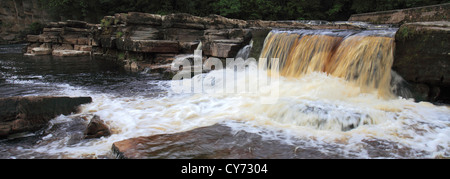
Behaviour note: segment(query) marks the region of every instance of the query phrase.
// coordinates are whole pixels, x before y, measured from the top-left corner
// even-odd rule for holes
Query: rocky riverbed
[[[199,17],[186,14],[161,15],[133,12],[105,16],[99,25],[73,20],[47,23],[41,35],[27,35],[28,43],[25,48],[25,56],[17,46],[1,46],[0,59],[0,98],[0,158],[443,158],[449,158],[449,107],[444,104],[449,102],[448,41],[449,21],[413,22],[384,25],[375,25],[359,22],[289,21],[247,21],[214,15]],[[274,79],[279,84],[277,100],[272,103],[260,103],[261,98],[269,96],[266,91],[258,94],[242,92],[228,93],[208,93],[208,90],[219,91],[227,87],[219,84],[231,79],[226,74],[232,71],[235,82],[258,86],[265,81],[253,77],[251,72],[259,68],[254,64],[248,64],[244,71],[225,69],[219,69],[187,79],[187,83],[177,87],[170,79],[178,71],[172,71],[170,63],[179,58],[194,58],[194,50],[202,50],[202,63],[211,58],[222,60],[235,57],[242,50],[251,57],[258,58],[270,34],[283,33],[290,37],[272,43],[273,50],[268,55],[285,54],[283,59],[296,53],[275,51],[303,43],[300,37],[317,35],[316,39],[332,37],[338,37],[334,48],[339,48],[347,39],[358,35],[388,39],[394,47],[377,49],[388,56],[393,56],[392,70],[388,69],[391,79],[391,88],[398,96],[386,98],[354,84],[348,79],[344,79],[317,71],[309,72],[295,78],[285,77]],[[204,84],[202,93],[176,93],[187,84],[194,84],[200,81]],[[315,59],[326,52],[318,50],[310,50]],[[278,47],[290,39],[297,39],[285,46]],[[396,36],[383,35],[394,31]],[[324,48],[331,52],[335,53],[332,48]]]

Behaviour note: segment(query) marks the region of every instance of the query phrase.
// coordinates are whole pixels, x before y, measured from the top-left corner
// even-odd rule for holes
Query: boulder
[[[3,138],[13,134],[25,132],[34,132],[40,129],[46,125],[48,121],[60,115],[66,115],[77,112],[79,105],[92,102],[92,97],[32,97],[18,97],[0,98],[0,138]]]
[[[37,55],[51,55],[52,53],[52,49],[50,48],[36,47],[31,49],[32,53],[32,54]]]
[[[450,39],[450,22],[446,21],[438,21],[436,22],[420,22],[403,24],[399,29],[395,36],[396,46],[394,61],[392,69],[394,70],[408,82],[415,84],[426,84],[430,89],[435,87],[444,88],[450,87],[450,42],[447,40]],[[449,92],[440,90],[441,94]],[[436,100],[440,100],[438,96]]]
[[[109,128],[104,122],[104,121],[100,119],[100,117],[95,115],[90,121],[84,133],[85,135],[85,139],[97,138],[110,136],[111,134],[111,132]]]
[[[190,131],[172,134],[166,134],[134,138],[116,142],[112,146],[113,153],[119,158],[134,159],[152,159],[156,158],[163,159],[194,159],[198,158],[207,159],[216,159],[229,158],[238,159],[261,158],[291,158],[302,157],[294,155],[296,146],[283,144],[282,142],[273,140],[263,140],[260,135],[243,131],[236,132],[227,126],[217,124],[211,126],[199,128]],[[322,153],[314,150],[309,152],[318,154],[307,156],[313,158]]]
[[[112,148],[113,153],[117,158],[128,159],[303,159],[307,158],[311,159],[330,158],[350,158],[355,157],[341,152],[346,149],[344,145],[326,143],[322,144],[311,139],[301,139],[290,136],[287,143],[281,136],[277,137],[277,132],[271,131],[266,132],[260,131],[255,133],[244,130],[237,130],[222,124],[216,124],[211,126],[197,128],[189,131],[171,134],[163,134],[144,137],[131,138],[113,143]],[[379,139],[364,139],[358,144],[367,155],[374,158],[381,157],[387,158],[396,157],[410,158],[412,149],[401,144]],[[312,141],[315,145],[310,145]],[[241,124],[232,124],[234,126]]]

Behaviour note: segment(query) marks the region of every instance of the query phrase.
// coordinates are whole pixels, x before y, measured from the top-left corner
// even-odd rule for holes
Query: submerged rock
[[[105,121],[101,120],[99,116],[94,116],[91,120],[86,129],[84,133],[85,135],[85,139],[97,138],[109,136],[111,135],[111,132],[109,128],[104,122]]]
[[[79,105],[92,102],[92,97],[73,97],[75,98],[67,97],[9,97],[9,98],[0,98],[0,138],[6,137],[12,134],[27,132],[33,132],[38,130],[45,126],[50,120],[60,115],[67,115],[78,111]]]

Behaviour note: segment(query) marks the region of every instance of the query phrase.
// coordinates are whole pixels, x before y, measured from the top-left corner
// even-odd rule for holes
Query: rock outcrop
[[[450,87],[450,42],[447,40],[450,39],[450,21],[439,21],[437,22],[425,22],[407,23],[401,26],[396,34],[396,46],[393,69],[408,82],[412,85],[411,87],[414,97],[419,101],[425,100],[427,101],[450,102],[450,95],[449,91]]]
[[[185,132],[172,134],[166,134],[144,137],[133,138],[113,143],[112,149],[117,158],[126,159],[194,159],[198,158],[207,159],[235,159],[290,158],[322,158],[326,156],[317,150],[312,150],[305,151],[304,155],[296,155],[296,146],[284,144],[278,140],[263,140],[261,136],[257,134],[250,133],[243,131],[233,132],[231,128],[220,124],[217,124],[212,126],[204,127]]]
[[[160,15],[136,12],[128,12],[104,17],[100,24],[90,24],[79,21],[54,22],[47,24],[41,35],[28,35],[28,44],[27,55],[41,55],[68,56],[91,55],[98,57],[116,60],[132,70],[142,70],[149,67],[164,68],[171,67],[166,65],[171,63],[178,54],[192,54],[201,42],[204,57],[214,57],[223,59],[235,57],[238,51],[253,39],[255,48],[250,56],[258,59],[259,51],[263,46],[264,39],[270,30],[274,28],[293,29],[360,29],[361,27],[352,24],[338,23],[323,23],[313,24],[297,21],[268,21],[256,20],[248,21],[227,18],[217,15],[212,15],[205,17],[200,17],[182,13],[165,15]]]
[[[355,14],[350,17],[348,21],[362,21],[371,23],[376,24],[400,24],[413,22],[436,21],[448,21],[450,18],[450,3],[428,6],[414,8],[385,11],[376,12],[359,14]]]
[[[39,35],[28,35],[27,40],[29,43],[27,50],[26,55],[39,55],[68,56],[88,56],[91,54],[92,46],[92,32],[97,26],[93,24],[89,24],[85,22],[81,21],[75,21],[70,20],[63,22],[56,22],[48,23],[44,29],[43,27],[43,33]]]
[[[48,121],[60,115],[66,115],[77,112],[79,105],[92,102],[91,97],[73,97],[75,98],[67,97],[9,97],[9,98],[0,98],[0,138],[3,138],[13,134],[25,132],[33,132],[38,130],[45,126]]]
[[[263,132],[253,133],[242,130],[236,130],[222,124],[215,124],[215,125],[193,129],[189,131],[171,134],[165,134],[127,139],[122,141],[115,142],[112,147],[113,154],[118,158],[125,159],[300,159],[311,158],[315,159],[322,158],[347,158],[351,157],[339,152],[329,152],[338,150],[342,146],[330,144],[309,145],[309,139],[300,139],[290,138],[288,143],[279,138],[270,139],[270,137],[262,137]],[[400,144],[390,142],[377,139],[361,141],[361,147],[366,150],[369,157],[410,157],[411,149]],[[276,134],[271,133],[268,136]]]
[[[33,23],[45,24],[50,17],[41,7],[40,9],[39,0],[2,0],[0,7],[0,44],[9,44],[21,42],[25,41],[24,31]]]

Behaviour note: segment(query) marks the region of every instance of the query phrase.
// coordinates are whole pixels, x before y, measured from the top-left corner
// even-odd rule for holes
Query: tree
[[[200,16],[206,16],[210,14],[218,14],[229,18],[233,18],[251,20],[259,19],[266,20],[347,20],[351,14],[407,8],[450,2],[450,0],[39,0],[41,7],[45,8],[54,18],[54,20],[70,19],[79,20],[85,20],[90,22],[97,23],[106,15],[114,15],[115,13],[132,12],[130,11],[152,13],[156,14],[185,13]]]
[[[219,14],[220,15],[233,18],[238,18],[241,13],[241,2],[238,0],[220,0],[212,5],[214,8]]]

